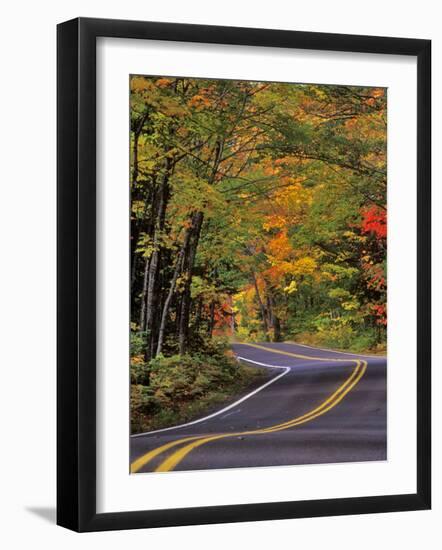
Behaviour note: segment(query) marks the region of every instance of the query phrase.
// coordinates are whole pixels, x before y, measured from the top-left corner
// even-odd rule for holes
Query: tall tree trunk
[[[178,339],[179,343],[179,354],[182,355],[186,352],[189,324],[191,300],[191,291],[192,275],[197,248],[204,216],[203,212],[198,211],[192,215],[191,234],[187,253],[185,257],[185,273],[186,277],[182,300],[180,321],[179,328],[179,335]]]
[[[146,330],[146,299],[148,282],[149,268],[149,258],[145,257],[145,263],[143,281],[141,300],[140,311],[140,319],[139,323],[140,331],[143,332]]]
[[[132,248],[131,253],[132,258],[131,265],[131,280],[130,282],[131,300],[133,304],[133,299],[134,291],[136,280],[137,258],[138,258],[137,254],[135,252],[135,245],[134,245],[130,248]]]
[[[268,298],[268,308],[270,321],[272,326],[273,334],[273,342],[281,342],[281,324],[278,317],[275,312],[275,300],[271,294],[270,294]]]
[[[281,324],[278,316],[274,315],[274,326],[273,324],[274,332],[274,341],[276,342],[280,342],[282,338],[281,335]]]
[[[156,354],[157,355],[161,353],[163,344],[166,324],[168,314],[170,305],[175,289],[178,277],[183,267],[183,261],[185,252],[187,249],[191,233],[190,228],[186,232],[183,244],[180,250],[176,263],[175,268],[169,290],[163,307],[160,325]]]
[[[267,321],[269,329],[273,329],[273,316],[272,303],[271,298],[269,294],[267,294],[266,299],[266,305]]]
[[[267,309],[269,318],[269,322],[271,326],[273,333],[273,342],[277,342],[281,341],[281,328],[280,321],[278,317],[275,313],[275,300],[272,294],[269,294],[267,298]]]
[[[136,289],[136,284],[137,275],[136,271],[138,266],[138,262],[139,256],[136,252],[141,231],[144,229],[146,234],[150,235],[152,231],[152,220],[148,220],[148,205],[150,205],[154,202],[155,194],[155,182],[152,181],[147,193],[142,199],[145,205],[142,218],[131,220],[131,254],[132,258],[131,265],[131,296],[132,304],[134,301],[134,296]]]
[[[155,225],[153,241],[153,251],[150,259],[147,289],[146,320],[146,329],[147,335],[145,353],[145,361],[152,359],[152,350],[153,338],[152,329],[156,311],[157,301],[156,292],[161,252],[160,239],[161,233],[164,229],[166,211],[169,198],[169,179],[171,172],[171,163],[168,159],[165,173],[162,180],[159,192],[159,198],[157,222]]]
[[[232,337],[235,337],[235,331],[236,325],[235,316],[235,312],[232,306],[231,313],[230,323],[231,325],[231,333]]]
[[[267,314],[266,309],[262,300],[261,297],[257,282],[256,276],[254,272],[252,270],[252,276],[254,284],[255,291],[258,301],[260,309],[263,327],[266,337],[267,339],[269,330],[267,319]]]
[[[152,253],[151,260],[149,264],[147,289],[146,318],[145,326],[147,334],[146,339],[146,344],[145,361],[152,359],[151,338],[152,327],[154,316],[154,291],[158,274],[159,257],[160,253],[158,249]],[[158,246],[157,241],[153,246]]]
[[[131,172],[131,201],[136,196],[137,192],[136,188],[138,180],[139,171],[138,164],[138,149],[139,139],[149,115],[149,111],[147,111],[138,119],[133,130],[132,161]],[[138,258],[135,252],[137,245],[140,231],[139,222],[131,220],[131,275],[130,292],[132,313],[134,312],[135,296],[135,286],[136,278],[137,260]],[[135,314],[132,319],[136,318]]]
[[[213,299],[210,304],[209,316],[208,329],[208,334],[209,338],[212,338],[215,316],[215,302]]]
[[[176,300],[175,307],[175,324],[174,322],[175,328],[174,326],[175,334],[176,338],[178,339],[179,330],[181,317],[182,301],[181,296]]]
[[[196,307],[195,320],[195,329],[197,332],[199,331],[202,317],[203,304],[203,300],[200,296],[197,301]]]

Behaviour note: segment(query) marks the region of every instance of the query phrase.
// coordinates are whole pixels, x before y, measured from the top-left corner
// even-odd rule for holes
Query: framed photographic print
[[[76,531],[90,531],[427,509],[430,505],[430,44],[425,40],[80,18],[58,25],[58,524]]]

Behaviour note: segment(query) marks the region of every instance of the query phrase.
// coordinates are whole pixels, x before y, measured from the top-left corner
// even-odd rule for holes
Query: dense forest
[[[133,417],[138,410],[140,416],[176,405],[180,387],[183,399],[194,391],[200,398],[211,384],[248,379],[247,373],[234,374],[219,341],[221,336],[242,341],[275,341],[288,340],[358,351],[384,349],[386,338],[386,90],[379,88],[132,76],[130,101],[131,197],[131,342]],[[147,424],[136,421],[134,430]]]

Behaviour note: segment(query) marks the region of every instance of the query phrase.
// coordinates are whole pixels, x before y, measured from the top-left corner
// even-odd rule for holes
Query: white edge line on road
[[[206,421],[223,413],[235,407],[246,400],[255,395],[288,373],[291,369],[291,367],[283,366],[276,366],[254,361],[252,360],[237,356],[237,360],[240,361],[240,360],[269,368],[284,369],[284,371],[238,400],[222,409],[202,418],[187,423],[142,433],[131,435],[132,438],[140,437],[185,427]]]

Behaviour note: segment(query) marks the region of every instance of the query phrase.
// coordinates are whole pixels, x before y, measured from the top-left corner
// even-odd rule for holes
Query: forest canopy
[[[241,341],[273,341],[290,340],[358,351],[384,348],[386,337],[386,89],[378,88],[139,76],[130,77],[131,303],[132,365],[155,365],[155,357],[188,355],[210,349],[213,337],[222,335]],[[144,384],[151,384],[151,377],[145,375]]]

